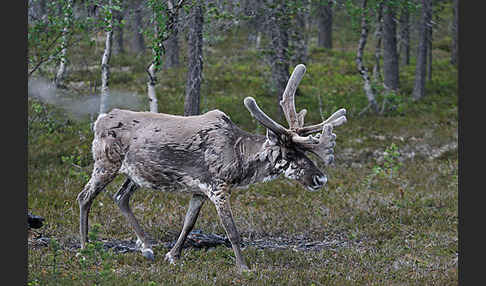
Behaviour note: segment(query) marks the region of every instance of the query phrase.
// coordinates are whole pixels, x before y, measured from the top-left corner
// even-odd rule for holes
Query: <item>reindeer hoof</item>
[[[153,261],[155,260],[153,251],[151,250],[153,249],[145,249],[143,250],[142,251],[142,255],[149,260]]]
[[[176,265],[176,263],[177,257],[172,255],[169,251],[165,256],[165,261],[167,261],[172,265]]]

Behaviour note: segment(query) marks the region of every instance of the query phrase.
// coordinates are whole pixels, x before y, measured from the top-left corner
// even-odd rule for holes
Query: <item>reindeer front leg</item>
[[[230,192],[227,187],[223,187],[221,190],[214,192],[209,196],[211,200],[215,205],[222,224],[232,245],[233,250],[235,255],[237,267],[239,272],[248,271],[249,269],[242,255],[240,247],[240,237],[234,222],[231,209],[230,202]]]

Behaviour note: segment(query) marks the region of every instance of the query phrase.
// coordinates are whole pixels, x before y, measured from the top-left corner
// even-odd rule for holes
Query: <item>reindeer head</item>
[[[290,128],[286,128],[273,120],[260,109],[252,97],[246,97],[244,103],[246,107],[255,119],[267,128],[267,141],[264,146],[270,155],[270,161],[274,164],[274,168],[281,170],[287,178],[294,179],[298,181],[309,190],[314,191],[320,189],[327,181],[326,175],[315,165],[313,161],[306,156],[306,153],[313,153],[324,162],[327,166],[334,160],[333,151],[336,136],[333,132],[333,127],[338,126],[346,122],[346,110],[342,109],[338,110],[326,120],[319,124],[307,126],[304,126],[304,117],[308,111],[304,109],[297,113],[295,108],[294,95],[298,85],[304,75],[306,68],[301,64],[296,66],[288,82],[280,103]]]

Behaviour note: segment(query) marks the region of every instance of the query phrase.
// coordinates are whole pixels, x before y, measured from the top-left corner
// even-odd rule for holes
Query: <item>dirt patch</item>
[[[440,146],[433,146],[430,144],[423,142],[416,138],[412,137],[407,140],[408,144],[400,147],[398,151],[399,155],[398,160],[401,162],[417,158],[428,160],[434,160],[449,152],[457,152],[458,144],[457,140],[448,143]],[[375,162],[379,163],[383,161],[386,154],[385,147],[378,149],[372,149],[367,147],[362,149],[346,148],[340,151],[335,154],[336,160],[336,164],[345,164],[351,167],[359,167],[368,162]]]

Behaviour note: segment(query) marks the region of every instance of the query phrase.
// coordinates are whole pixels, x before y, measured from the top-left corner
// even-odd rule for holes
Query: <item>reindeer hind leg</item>
[[[170,251],[166,254],[165,259],[171,263],[171,264],[175,264],[175,259],[179,259],[182,249],[183,245],[188,235],[193,228],[199,214],[201,208],[207,197],[198,194],[194,194],[190,200],[188,209],[185,218],[183,228],[176,243]]]
[[[137,220],[130,207],[129,202],[131,196],[137,188],[136,184],[131,180],[128,177],[123,184],[114,196],[114,200],[122,213],[126,218],[129,222],[132,228],[135,232],[137,236],[137,245],[141,251],[143,256],[150,260],[154,260],[154,254],[150,242],[149,242],[145,233]]]

